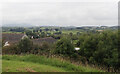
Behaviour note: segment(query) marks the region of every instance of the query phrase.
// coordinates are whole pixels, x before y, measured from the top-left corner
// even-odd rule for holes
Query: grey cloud
[[[21,24],[23,23],[35,25],[39,25],[44,26],[44,25],[67,26],[76,26],[93,25],[109,25],[107,26],[113,25],[117,25],[117,8],[118,10],[117,4],[113,3],[103,3],[95,2],[89,3],[83,2],[85,3],[80,2],[76,3],[77,2],[71,2],[51,3],[42,2],[40,3],[12,3],[4,4],[3,7],[3,25],[8,24],[12,24],[16,23]]]

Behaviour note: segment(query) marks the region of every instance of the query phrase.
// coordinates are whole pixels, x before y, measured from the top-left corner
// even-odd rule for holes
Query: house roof
[[[2,37],[4,40],[4,42],[8,41],[9,43],[9,44],[18,42],[23,38],[27,36],[22,33],[18,34],[14,33],[4,33],[3,32]],[[44,42],[52,43],[56,42],[56,39],[55,39],[51,37],[44,37],[46,38],[33,39],[32,39],[34,44],[40,44]]]
[[[57,41],[57,40],[51,37],[47,37],[43,38],[35,39],[33,41],[34,44],[40,44],[44,42],[53,43]]]
[[[21,33],[20,34],[14,33],[4,33],[3,32],[2,37],[4,40],[4,42],[8,41],[10,43],[15,43],[21,40],[21,38],[25,35]]]

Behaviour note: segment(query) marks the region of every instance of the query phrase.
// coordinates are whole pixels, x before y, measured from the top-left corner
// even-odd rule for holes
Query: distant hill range
[[[2,26],[2,27],[58,27],[71,28],[76,28],[78,26],[46,26],[42,25],[42,26],[41,25],[39,26],[28,24],[5,24],[3,25]],[[117,27],[118,29],[118,26],[81,26],[80,28],[86,27],[90,28],[94,28],[98,27],[105,28],[109,27],[113,28]]]
[[[29,24],[25,25],[27,24],[18,25],[20,24],[16,25],[12,25],[12,24],[8,26],[6,25],[2,26],[3,33],[5,29],[5,31],[8,31],[8,29],[13,29],[11,28],[16,29],[17,29],[17,28],[21,30],[24,30],[24,28],[33,29],[39,29],[37,28],[41,29],[39,28],[53,29],[66,30],[72,30],[76,29],[85,30],[101,30],[110,29],[115,30],[119,28],[120,28],[120,26],[83,26],[79,27],[73,26],[68,26],[64,27],[60,26],[39,26],[27,25]]]
[[[6,24],[2,25],[2,27],[32,27],[34,25],[28,24]]]

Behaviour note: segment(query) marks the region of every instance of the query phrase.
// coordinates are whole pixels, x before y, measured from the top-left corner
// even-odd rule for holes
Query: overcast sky
[[[31,0],[30,1],[16,2],[13,0],[13,2],[4,2],[2,5],[2,18],[3,26],[7,24],[8,25],[17,24],[15,25],[23,26],[22,24],[26,25],[43,26],[103,26],[101,25],[113,26],[118,24],[118,3],[112,0],[110,0],[111,2],[106,1],[98,2],[92,1],[94,2],[89,2],[86,0],[85,1],[87,2],[54,2],[56,1],[50,2],[36,2],[38,1],[31,2]]]

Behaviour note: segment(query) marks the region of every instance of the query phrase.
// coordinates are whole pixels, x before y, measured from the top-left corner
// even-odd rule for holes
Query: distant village
[[[33,42],[33,44],[37,44],[39,45],[43,43],[43,42],[47,42],[47,43],[51,44],[55,43],[58,39],[60,39],[62,35],[66,35],[66,34],[70,35],[73,39],[73,41],[78,39],[77,37],[83,33],[81,32],[90,32],[94,33],[98,32],[100,33],[104,31],[105,30],[116,30],[119,28],[116,26],[110,26],[112,27],[104,26],[99,26],[101,27],[96,26],[92,26],[78,27],[71,26],[69,27],[55,27],[47,26],[49,27],[45,26],[47,27],[26,27],[28,28],[20,27],[3,27],[2,34],[3,41],[4,43],[4,47],[7,46],[9,46],[13,44],[17,43],[22,39],[26,38],[30,38]],[[79,50],[81,49],[76,47],[75,50]]]
[[[5,37],[4,43],[6,44],[3,45],[4,47],[9,46],[12,44],[18,43],[21,39],[27,38],[29,37],[25,34],[3,34],[4,35],[2,35],[4,39]],[[51,44],[57,41],[57,40],[51,37],[42,38],[34,39],[32,35],[31,38],[34,44],[43,44],[41,43],[46,42],[50,44]],[[76,47],[75,48],[76,51],[80,50],[80,48]]]

